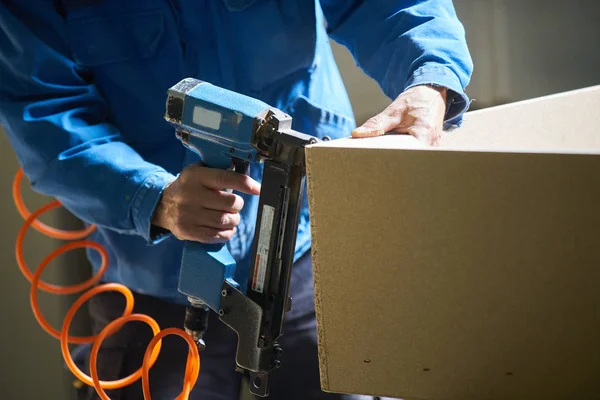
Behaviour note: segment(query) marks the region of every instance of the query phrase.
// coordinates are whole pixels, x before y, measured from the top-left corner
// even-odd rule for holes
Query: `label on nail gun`
[[[252,282],[252,289],[257,292],[263,293],[266,274],[269,251],[271,236],[273,222],[275,211],[274,207],[265,204],[263,207],[259,231],[258,244],[254,270],[254,274]]]

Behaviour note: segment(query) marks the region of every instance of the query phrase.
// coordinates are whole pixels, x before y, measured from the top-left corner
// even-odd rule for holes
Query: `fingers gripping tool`
[[[236,262],[225,244],[206,244],[188,241],[184,244],[178,290],[188,297],[189,302],[184,323],[185,329],[197,342],[201,351],[206,345],[203,340],[210,311],[218,313],[219,319],[236,332],[238,339],[236,354],[237,371],[250,375],[250,391],[257,396],[266,397],[269,391],[269,373],[280,365],[282,350],[277,341],[282,334],[285,313],[291,308],[289,289],[301,202],[305,180],[304,147],[320,139],[291,130],[292,117],[261,101],[193,78],[185,78],[168,90],[165,118],[175,129],[176,135],[185,147],[199,155],[205,166],[247,173],[249,165],[261,163],[264,167],[255,233],[251,253],[251,266],[244,287],[235,281]]]

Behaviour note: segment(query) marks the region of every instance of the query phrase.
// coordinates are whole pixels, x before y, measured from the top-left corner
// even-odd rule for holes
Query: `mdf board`
[[[600,86],[468,113],[462,128],[446,133],[438,148],[425,147],[412,137],[399,134],[367,139],[342,139],[309,146],[306,151],[322,389],[331,392],[354,393],[406,399],[447,400],[600,399]]]

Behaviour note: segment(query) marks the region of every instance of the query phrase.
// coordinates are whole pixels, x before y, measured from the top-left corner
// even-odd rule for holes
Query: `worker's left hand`
[[[411,87],[397,97],[383,112],[371,118],[351,133],[354,138],[364,138],[378,136],[388,133],[400,133],[412,135],[427,145],[437,145],[442,133],[446,106],[446,88],[425,85]]]

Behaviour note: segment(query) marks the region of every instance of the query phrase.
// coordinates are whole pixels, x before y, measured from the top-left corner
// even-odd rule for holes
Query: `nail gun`
[[[236,361],[238,372],[247,373],[250,378],[250,391],[257,396],[266,397],[269,392],[269,373],[280,366],[282,350],[277,341],[282,334],[285,313],[291,309],[289,290],[300,208],[304,188],[305,174],[304,146],[320,141],[314,137],[291,130],[292,117],[259,100],[192,78],[185,78],[168,90],[165,118],[175,129],[176,135],[185,147],[199,155],[205,166],[247,173],[251,163],[262,163],[264,167],[256,224],[257,228],[252,247],[252,264],[245,288],[235,281],[236,263],[225,244],[205,244],[188,241],[184,246],[178,290],[188,297],[189,302],[183,327],[195,339],[201,351],[206,346],[203,337],[211,310],[219,314],[219,319],[236,332],[238,339]]]

